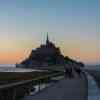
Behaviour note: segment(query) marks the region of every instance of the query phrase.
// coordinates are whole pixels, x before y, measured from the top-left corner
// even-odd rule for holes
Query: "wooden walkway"
[[[82,77],[78,77],[73,79],[64,79],[60,81],[54,85],[47,88],[32,96],[28,96],[23,99],[24,100],[87,100],[88,98],[88,89],[87,85],[88,85],[87,79],[83,76]]]

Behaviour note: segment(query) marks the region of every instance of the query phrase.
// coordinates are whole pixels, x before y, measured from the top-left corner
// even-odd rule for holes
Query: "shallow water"
[[[88,77],[88,100],[100,100],[100,90],[97,85],[93,78],[93,76],[92,78],[89,74]]]

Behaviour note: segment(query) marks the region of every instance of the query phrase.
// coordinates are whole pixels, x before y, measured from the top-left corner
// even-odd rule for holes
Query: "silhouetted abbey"
[[[64,57],[61,53],[60,49],[59,48],[55,46],[55,44],[50,41],[48,35],[47,33],[47,35],[46,44],[39,45],[41,46],[39,47],[34,50],[32,50],[32,51],[28,58],[27,58],[19,64],[17,66],[19,65],[27,68],[33,68],[37,66],[37,67],[41,67],[44,66],[42,67],[53,65],[64,65],[66,63],[73,62],[71,63],[75,62],[74,63],[82,65],[82,63],[79,63],[67,57]]]

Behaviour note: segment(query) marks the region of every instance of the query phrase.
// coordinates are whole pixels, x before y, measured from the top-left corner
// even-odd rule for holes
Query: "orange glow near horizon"
[[[4,63],[8,64],[12,64],[19,63],[24,59],[29,56],[29,55],[31,51],[31,49],[29,50],[16,51],[10,52],[0,52],[0,63],[2,64],[6,64]],[[100,53],[99,55],[92,53],[91,54],[85,53],[84,54],[82,53],[78,50],[74,50],[76,49],[73,50],[69,52],[66,52],[67,50],[64,51],[64,55],[68,56],[76,60],[82,61],[85,62],[89,62],[98,61],[96,60],[100,59]]]
[[[0,46],[1,44],[0,51],[0,64],[14,64],[19,63],[24,59],[29,56],[30,53],[33,47],[34,48],[39,45],[37,44],[39,43],[33,42],[33,40],[21,40],[23,41],[19,40],[20,41],[12,40],[14,41],[10,40],[5,40],[7,41],[0,41]],[[3,46],[2,44],[3,42]]]
[[[11,52],[4,52],[0,53],[0,63],[2,64],[6,64],[4,63],[9,64],[13,64],[18,63],[24,59],[29,55],[29,52],[27,51],[15,51]]]
[[[37,48],[40,44],[45,42],[47,33],[47,31],[50,39],[50,40],[54,41],[57,47],[60,47],[61,50],[64,55],[76,60],[81,61],[87,64],[100,64],[100,0],[10,0],[0,0],[0,64],[13,64],[18,63],[27,57],[33,48]]]
[[[0,48],[0,64],[12,64],[19,63],[24,59],[29,56],[30,53],[33,47],[35,48],[39,46],[38,43],[34,42],[34,46],[32,41],[23,41],[15,42],[17,41],[13,42],[12,41],[8,42],[6,41],[5,45],[2,46],[2,48]],[[64,40],[63,44],[59,43],[58,46],[58,48],[59,46],[61,50],[64,55],[67,56],[71,57],[73,59],[77,60],[87,63],[89,63],[87,62],[92,63],[98,61],[99,63],[100,55],[99,50],[96,50],[96,47],[94,46],[88,48],[88,44],[87,44],[84,46],[80,46],[79,41],[75,42],[66,41],[66,43]],[[7,43],[9,43],[7,44],[11,46],[7,46],[6,42]]]

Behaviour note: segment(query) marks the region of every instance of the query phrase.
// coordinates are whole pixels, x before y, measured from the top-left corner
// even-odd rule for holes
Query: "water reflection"
[[[97,85],[95,81],[92,76],[88,75],[87,74],[88,78],[88,100],[99,100],[100,98],[100,90]]]

